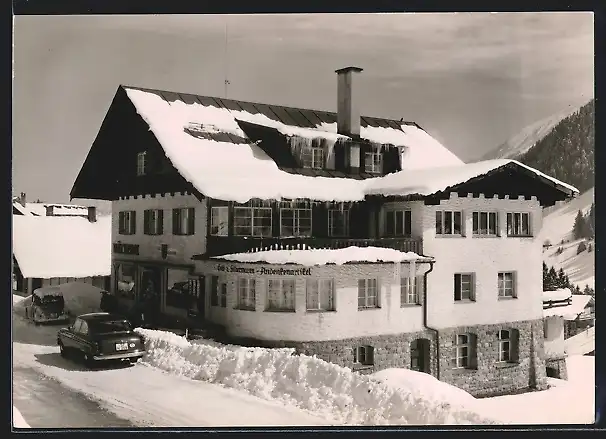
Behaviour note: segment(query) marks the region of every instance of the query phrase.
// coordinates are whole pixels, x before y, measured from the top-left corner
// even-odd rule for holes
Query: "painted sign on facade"
[[[301,268],[291,269],[279,268],[257,267],[243,267],[232,265],[219,264],[216,271],[228,273],[237,273],[257,275],[264,275],[269,276],[273,275],[280,276],[311,276],[311,268]]]

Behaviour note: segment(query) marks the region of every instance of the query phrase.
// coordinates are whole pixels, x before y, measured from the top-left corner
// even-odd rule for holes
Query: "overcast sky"
[[[453,14],[345,14],[205,16],[16,16],[14,22],[13,167],[13,193],[26,192],[29,201],[38,198],[51,202],[65,202],[119,84],[131,85],[223,97],[225,72],[230,81],[228,98],[331,111],[336,111],[336,69],[353,64],[365,69],[354,82],[361,98],[361,113],[365,115],[415,121],[466,162],[496,147],[529,124],[572,106],[581,106],[593,97],[594,84],[593,15],[589,13],[461,13]]]

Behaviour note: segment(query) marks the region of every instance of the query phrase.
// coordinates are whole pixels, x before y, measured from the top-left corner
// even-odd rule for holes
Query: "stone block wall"
[[[521,321],[504,324],[488,325],[478,325],[466,327],[451,328],[440,331],[440,380],[461,388],[478,397],[492,396],[511,393],[528,389],[546,389],[545,363],[543,349],[542,320]],[[451,359],[454,355],[453,339],[456,333],[474,333],[476,337],[475,367],[467,369],[454,368],[451,364]],[[517,356],[510,362],[499,362],[499,352],[498,331],[503,329],[514,329],[518,330]]]
[[[560,358],[556,359],[552,358],[546,360],[546,369],[551,369],[549,376],[560,379],[564,380],[568,380],[567,367],[565,358]]]

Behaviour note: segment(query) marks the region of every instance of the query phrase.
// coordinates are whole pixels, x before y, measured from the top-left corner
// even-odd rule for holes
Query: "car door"
[[[72,348],[78,348],[77,335],[82,323],[81,319],[77,318],[73,324],[66,330],[62,332],[63,337],[63,343],[65,347]]]

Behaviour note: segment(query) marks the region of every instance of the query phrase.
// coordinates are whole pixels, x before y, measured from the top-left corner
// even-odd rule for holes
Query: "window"
[[[464,333],[466,334],[455,334],[453,341],[453,355],[451,361],[452,368],[474,368],[475,364],[476,338],[474,334]]]
[[[338,237],[347,237],[349,234],[349,210],[345,210],[331,209],[328,213],[329,236]]]
[[[365,155],[364,170],[368,173],[373,173],[380,174],[382,171],[382,155],[380,151],[375,151],[371,152],[366,152]]]
[[[242,277],[237,279],[238,295],[238,302],[237,306],[239,309],[250,310],[255,310],[256,303],[255,284],[255,279]]]
[[[518,350],[518,331],[515,329],[511,329],[509,330],[502,330],[498,331],[499,358],[499,362],[517,362]]]
[[[436,211],[436,235],[462,235],[462,211]]]
[[[515,273],[511,272],[499,272],[498,275],[498,297],[501,298],[509,297],[512,298],[516,297],[515,284]]]
[[[222,206],[220,207],[211,207],[211,227],[210,234],[213,236],[228,236],[228,206]]]
[[[378,279],[374,278],[375,279],[360,279],[358,282],[358,309],[374,308],[379,308],[378,295]]]
[[[498,236],[498,217],[497,212],[473,212],[473,235],[480,236]]]
[[[321,280],[317,279],[308,279],[306,283],[306,305],[308,311],[334,311],[334,280],[330,279],[325,279]]]
[[[195,235],[195,208],[177,208],[173,210],[173,235]]]
[[[163,235],[163,210],[155,209],[149,210],[144,210],[144,235]]]
[[[196,300],[197,291],[193,290],[189,280],[189,273],[187,270],[173,269],[167,269],[167,281],[166,306],[184,309],[188,310],[192,308],[192,303]]]
[[[295,311],[295,279],[268,279],[267,294],[268,303],[267,306],[267,310],[282,310]]]
[[[283,237],[289,237],[310,236],[312,229],[312,209],[294,209],[282,208],[281,211],[280,226],[280,235]]]
[[[134,235],[136,232],[136,211],[124,211],[120,212],[118,218],[119,222],[118,227],[119,228],[118,233],[122,235]]]
[[[530,225],[530,213],[507,213],[507,236],[523,236],[531,236]]]
[[[147,174],[148,172],[148,167],[147,152],[139,152],[137,155],[137,176],[142,176]]]
[[[423,293],[423,276],[417,276],[412,278],[408,277],[401,277],[401,306],[409,305],[413,305],[420,304],[420,299]]]
[[[125,298],[125,299],[134,300],[136,295],[136,277],[137,271],[135,265],[119,263],[115,265],[116,292],[118,297]]]
[[[227,284],[225,280],[221,279],[217,276],[211,276],[211,306],[219,306],[225,308],[227,305]]]
[[[315,145],[310,148],[303,148],[302,153],[302,158],[303,166],[307,168],[320,169],[324,169],[326,165],[326,153],[325,149],[321,146],[315,146]]]
[[[386,211],[385,224],[385,236],[396,237],[402,236],[411,237],[411,210],[392,210]]]
[[[234,207],[234,236],[247,236],[272,237],[272,208],[239,207]]]
[[[474,293],[474,276],[471,272],[467,274],[454,274],[454,301],[471,301],[475,300]]]
[[[358,365],[371,366],[374,364],[374,348],[371,346],[358,346],[353,349],[353,360],[354,364]]]
[[[81,324],[80,324],[77,332],[80,334],[84,335],[88,335],[89,331],[88,324],[86,321],[82,320],[81,319]]]

